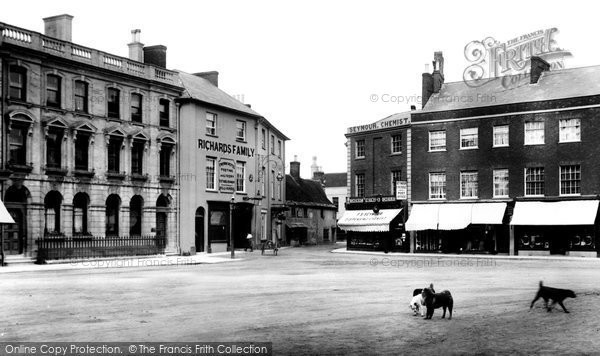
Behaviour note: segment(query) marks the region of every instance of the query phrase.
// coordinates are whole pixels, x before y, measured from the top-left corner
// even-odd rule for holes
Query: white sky
[[[574,56],[565,63],[568,68],[600,64],[595,27],[598,21],[598,6],[594,2],[562,1],[527,2],[523,1],[452,1],[415,1],[411,4],[400,1],[177,1],[55,1],[13,1],[2,4],[0,21],[43,33],[43,17],[66,13],[73,15],[73,42],[127,57],[131,29],[141,28],[141,41],[146,45],[163,44],[167,46],[167,68],[193,72],[215,70],[220,71],[219,86],[230,94],[245,94],[245,101],[292,139],[286,145],[288,163],[297,154],[304,178],[309,178],[312,156],[318,156],[318,164],[328,173],[346,171],[345,131],[347,127],[376,121],[391,114],[408,110],[411,103],[387,103],[370,101],[371,94],[415,97],[421,95],[421,76],[425,63],[431,63],[434,51],[444,51],[446,81],[460,81],[468,63],[463,54],[465,44],[490,36],[501,42],[541,29],[555,27],[559,29],[556,39],[559,46],[571,52]]]

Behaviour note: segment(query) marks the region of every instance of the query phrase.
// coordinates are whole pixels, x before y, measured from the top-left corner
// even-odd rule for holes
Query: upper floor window
[[[61,150],[62,144],[63,134],[63,130],[57,129],[49,129],[46,139],[46,164],[48,168],[61,168],[62,154]]]
[[[28,128],[21,125],[17,125],[13,124],[10,129],[8,138],[9,144],[9,163],[12,164],[22,165],[26,165],[26,148]]]
[[[527,145],[544,144],[544,121],[534,121],[532,122],[525,122],[524,144]]]
[[[394,154],[400,153],[402,152],[402,148],[401,143],[402,145],[402,136],[400,135],[393,135],[391,138],[391,153]]]
[[[85,134],[78,133],[76,137],[75,144],[75,170],[88,171],[89,143],[89,135]]]
[[[60,108],[61,104],[61,77],[54,75],[47,75],[46,92],[46,106]]]
[[[207,157],[206,160],[206,189],[211,190],[216,190],[216,159],[214,158]]]
[[[122,137],[115,136],[111,136],[109,139],[107,154],[108,162],[108,172],[113,173],[120,173],[120,156],[121,148],[123,141]]]
[[[391,191],[392,195],[396,196],[396,183],[399,181],[401,181],[401,170],[396,170],[391,172]]]
[[[131,174],[142,175],[143,173],[143,160],[145,143],[141,140],[134,140],[132,145],[131,158]]]
[[[274,135],[271,135],[270,138],[270,150],[271,154],[275,154],[275,140]]]
[[[142,95],[136,93],[132,93],[131,96],[131,121],[141,123],[142,121]]]
[[[75,111],[87,113],[88,111],[88,83],[81,81],[75,81],[74,87],[74,91]]]
[[[173,146],[169,144],[162,143],[160,148],[159,167],[159,175],[165,177],[170,177],[170,172],[171,154],[173,150]]]
[[[508,169],[494,169],[493,172],[493,198],[509,197],[509,173]]]
[[[278,157],[281,157],[282,155],[282,141],[280,140],[278,140],[278,148],[277,153]]]
[[[560,166],[560,195],[577,195],[581,194],[581,165],[568,165],[566,166]]]
[[[245,140],[246,136],[246,123],[245,121],[237,120],[236,123],[236,139],[243,140]]]
[[[266,149],[266,130],[264,129],[262,129],[261,134],[261,145],[262,149]]]
[[[435,131],[430,131],[429,134],[429,151],[445,151],[446,149],[446,131],[444,130],[439,130]]]
[[[365,141],[363,140],[357,140],[356,143],[356,148],[355,157],[358,158],[365,158]]]
[[[469,171],[460,173],[461,186],[461,198],[477,198],[478,194],[478,172]]]
[[[355,177],[355,195],[358,197],[364,197],[365,193],[365,175],[363,174],[356,174]]]
[[[335,204],[336,209],[339,209],[339,197],[332,197],[332,202],[334,206]]]
[[[493,127],[493,147],[504,147],[509,146],[509,126],[507,125],[499,125]]]
[[[543,196],[545,193],[545,184],[544,167],[533,167],[525,169],[525,196]]]
[[[108,107],[107,116],[110,118],[120,118],[120,90],[113,88],[109,88],[107,92],[107,101]]]
[[[217,114],[211,113],[206,113],[206,134],[214,136],[216,136],[217,132]]]
[[[237,162],[236,163],[236,192],[244,192],[246,191],[245,186],[245,162],[239,161]]]
[[[169,101],[165,99],[160,99],[159,102],[159,125],[163,127],[169,127]]]
[[[429,173],[429,199],[446,199],[446,173]]]
[[[26,69],[22,67],[14,66],[10,66],[9,81],[9,98],[24,101],[26,100]]]
[[[478,128],[474,127],[476,128],[469,128],[461,129],[460,132],[460,148],[463,149],[469,149],[478,148]]]
[[[581,140],[581,130],[580,119],[560,119],[559,122],[559,142],[577,142]]]

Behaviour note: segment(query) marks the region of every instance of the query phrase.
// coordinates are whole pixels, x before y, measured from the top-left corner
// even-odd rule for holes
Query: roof
[[[530,84],[530,74],[523,74],[491,78],[480,82],[472,81],[466,81],[443,83],[440,92],[432,95],[421,112],[447,111],[477,107],[486,107],[526,102],[545,101],[577,97],[582,97],[594,95],[600,95],[600,66],[585,67],[543,72],[537,83]]]
[[[325,187],[345,187],[347,184],[347,173],[343,172],[345,173],[332,173],[324,174],[323,179],[324,177],[324,181]]]
[[[278,136],[284,140],[290,139],[285,135],[260,114],[253,110],[249,107],[231,96],[207,80],[201,77],[178,70],[175,70],[179,76],[180,82],[185,90],[181,97],[196,100],[215,105],[254,117],[259,118],[263,124],[278,133]]]
[[[295,178],[288,174],[286,177],[286,198],[288,203],[292,202],[299,203],[310,203],[316,205],[327,206],[332,208],[336,208],[328,199],[320,182],[301,178]]]

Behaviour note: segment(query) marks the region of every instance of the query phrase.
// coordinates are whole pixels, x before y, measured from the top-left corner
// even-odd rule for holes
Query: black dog
[[[569,298],[576,298],[575,293],[571,290],[563,289],[548,287],[543,286],[542,280],[539,284],[539,289],[534,299],[531,303],[530,308],[531,309],[536,301],[540,298],[543,298],[545,303],[545,307],[549,313],[551,311],[553,306],[557,303],[561,306],[565,313],[570,313],[563,304],[564,299]],[[548,300],[553,300],[552,304],[548,307]]]
[[[413,297],[418,295],[422,293],[423,289],[414,289],[413,293]],[[430,284],[430,289],[435,293],[434,289],[433,288],[433,284]]]
[[[427,311],[425,319],[431,319],[436,308],[443,308],[443,313],[442,318],[445,318],[446,312],[447,308],[449,312],[449,320],[452,318],[453,300],[451,293],[447,290],[445,290],[440,293],[435,293],[433,289],[433,285],[430,285],[431,288],[424,288],[422,293]]]

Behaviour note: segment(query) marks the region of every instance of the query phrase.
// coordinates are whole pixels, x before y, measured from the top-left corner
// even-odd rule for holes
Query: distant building
[[[336,240],[336,208],[328,199],[322,186],[321,182],[313,180],[300,178],[300,162],[296,161],[290,162],[290,174],[286,176],[286,205],[290,209],[286,211],[286,243],[291,245],[302,244],[313,244],[334,243]]]
[[[336,207],[337,209],[336,219],[339,219],[343,214],[345,210],[345,203],[348,196],[347,193],[347,173],[324,173],[321,166],[316,165],[317,157],[313,157],[313,164],[311,165],[312,179],[321,182],[327,197]]]

